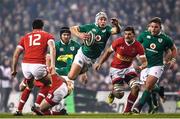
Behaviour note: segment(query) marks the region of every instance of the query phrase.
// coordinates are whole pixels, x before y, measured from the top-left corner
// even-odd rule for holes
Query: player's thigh
[[[150,68],[149,69],[148,75],[150,75],[155,77],[159,79],[161,76],[164,70],[164,66],[154,66]]]
[[[46,96],[46,101],[51,105],[53,106],[59,103],[68,93],[68,89],[66,84],[64,83],[62,83],[59,87],[55,88],[53,88],[53,89],[49,91],[47,98]]]
[[[72,65],[71,66],[70,73],[69,71],[68,76],[70,79],[74,79],[78,77],[77,76],[80,74],[82,67],[83,69],[84,63],[84,59],[83,54],[82,54],[79,52],[78,52],[75,57]]]
[[[35,79],[36,80],[41,79],[47,76],[48,72],[47,71],[47,66],[43,64],[32,64],[31,67],[32,65],[31,71]]]
[[[28,63],[22,63],[21,66],[22,66],[22,70],[23,74],[26,79],[30,79],[33,78],[33,74],[31,72],[31,68],[34,68]]]

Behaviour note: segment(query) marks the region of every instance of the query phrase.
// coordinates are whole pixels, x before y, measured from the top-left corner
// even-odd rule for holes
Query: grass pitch
[[[165,119],[170,118],[168,119],[176,118],[180,118],[180,113],[168,114],[167,113],[161,114],[147,114],[131,115],[133,114],[129,115],[126,115],[114,113],[102,113],[94,114],[96,113],[80,114],[70,114],[66,116],[60,116],[62,115],[54,116],[39,116],[31,114],[25,114],[22,116],[13,116],[12,114],[8,113],[2,113],[4,114],[0,114],[0,118],[15,118],[13,119],[21,118],[25,119],[38,118],[36,119],[40,118],[44,118],[45,119],[49,118],[53,119],[52,118],[56,119],[54,118],[67,119],[92,119],[96,118],[101,119],[111,119],[130,118],[136,119],[141,118],[152,118],[154,119],[159,118],[163,119],[161,118],[167,118]]]

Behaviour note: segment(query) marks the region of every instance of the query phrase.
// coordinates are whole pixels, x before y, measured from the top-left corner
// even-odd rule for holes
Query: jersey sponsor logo
[[[60,55],[57,59],[57,61],[67,62],[68,59],[73,59],[73,54],[68,54],[64,55]]]
[[[122,61],[131,62],[132,62],[133,58],[127,56],[123,56],[119,54],[117,54],[116,57]]]
[[[146,48],[146,50],[156,53],[158,53],[158,51],[152,50],[154,49]]]
[[[158,38],[158,42],[161,43],[162,43],[163,39],[162,38]]]

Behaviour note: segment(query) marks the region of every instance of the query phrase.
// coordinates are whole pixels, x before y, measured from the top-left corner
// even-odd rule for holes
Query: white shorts
[[[77,64],[82,68],[85,66],[89,67],[88,68],[92,66],[92,64],[94,64],[96,60],[95,59],[91,59],[84,55],[82,51],[82,48],[80,48],[75,56],[73,63]]]
[[[122,86],[120,88],[124,87],[124,83],[126,82],[129,86],[131,88],[136,85],[139,85],[139,81],[133,78],[137,77],[137,73],[134,68],[133,66],[129,66],[131,67],[120,69],[111,67],[110,70],[110,74],[112,82],[121,81],[118,83]],[[123,90],[122,88],[121,90]]]
[[[30,79],[34,77],[36,80],[41,79],[46,76],[48,72],[47,71],[47,66],[43,64],[37,64],[25,63],[20,64],[22,65],[22,70],[23,74],[26,79]]]
[[[63,82],[61,85],[56,88],[55,86],[54,88],[51,92],[50,90],[46,98],[46,102],[47,100],[51,105],[55,105],[58,104],[66,95],[67,97],[68,91],[68,89],[66,83]]]
[[[141,71],[140,76],[140,80],[144,82],[145,82],[148,75],[151,75],[157,77],[159,79],[161,76],[164,70],[164,66],[154,66],[150,68],[146,68]]]
[[[125,76],[131,73],[137,74],[136,73],[136,72],[133,66],[129,66],[131,67],[120,69],[111,67],[110,70],[110,75],[112,80],[118,78],[125,78]]]

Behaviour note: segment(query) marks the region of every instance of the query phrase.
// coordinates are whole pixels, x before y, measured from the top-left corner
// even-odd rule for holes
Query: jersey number
[[[29,46],[36,46],[40,45],[39,39],[40,40],[41,39],[41,35],[39,34],[35,34],[28,36],[29,38]]]

